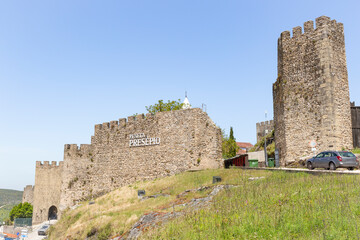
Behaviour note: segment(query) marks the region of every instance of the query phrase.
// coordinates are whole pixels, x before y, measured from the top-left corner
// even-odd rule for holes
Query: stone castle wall
[[[315,30],[313,21],[304,22],[304,34],[301,27],[295,27],[291,38],[289,31],[283,32],[278,40],[278,77],[273,86],[274,120],[275,128],[275,144],[279,151],[280,161],[282,165],[311,154],[311,148],[308,143],[314,139],[317,143],[317,151],[347,148],[352,149],[352,141],[350,109],[349,91],[346,60],[343,24],[324,16],[316,18],[316,26]]]
[[[188,109],[151,114],[134,116],[101,124],[95,126],[95,132],[90,145],[80,145],[80,149],[75,145],[65,145],[63,181],[60,208],[62,210],[89,196],[98,196],[117,188],[137,181],[172,175],[191,169],[197,169],[216,168],[220,167],[221,153],[221,131],[212,121],[205,112],[199,109]],[[149,139],[156,138],[161,142],[145,146],[130,146],[130,142],[145,137]],[[133,134],[138,134],[139,138],[130,139]]]
[[[265,131],[268,130],[268,134],[269,133],[274,130],[274,124],[273,120],[269,120],[271,121],[268,121],[256,123],[256,128],[257,142],[259,142],[265,135]]]
[[[55,199],[46,198],[42,200],[38,197],[48,193],[46,183],[51,179],[51,168],[45,169],[43,165],[37,167],[36,173],[35,194],[36,211],[34,215],[46,220],[39,210],[49,208],[52,203],[59,208],[60,212],[82,200],[101,195],[122,186],[138,181],[173,175],[187,170],[196,169],[217,168],[221,166],[222,155],[221,150],[221,131],[201,109],[194,109],[180,110],[143,115],[139,115],[96,125],[94,134],[91,138],[91,144],[83,144],[79,147],[75,144],[66,144],[64,148],[64,160],[61,164],[61,173],[55,178],[57,182],[53,183]]]
[[[44,161],[44,164],[37,160],[36,164],[35,181],[34,191],[33,212],[33,223],[36,224],[48,220],[48,216],[50,207],[54,206],[58,208],[60,200],[61,191],[61,187],[63,167],[63,162],[61,162],[57,165],[57,161],[52,161],[51,164],[47,161]]]
[[[31,204],[33,204],[34,192],[34,187],[31,185],[27,185],[24,189],[23,193],[22,202],[23,203],[27,202]]]

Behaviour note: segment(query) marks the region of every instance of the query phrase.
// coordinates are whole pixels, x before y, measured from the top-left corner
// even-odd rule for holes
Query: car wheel
[[[351,171],[355,169],[353,167],[349,167],[351,168],[349,168],[347,169]]]
[[[307,167],[309,170],[313,170],[314,168],[313,169],[313,164],[311,162],[307,162]]]
[[[332,161],[329,165],[330,170],[336,170],[336,167],[334,163]]]

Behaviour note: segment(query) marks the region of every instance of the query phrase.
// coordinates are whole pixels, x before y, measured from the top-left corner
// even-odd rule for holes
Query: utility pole
[[[267,168],[268,166],[268,162],[267,151],[266,147],[267,148],[266,140],[266,136],[268,132],[268,130],[266,128],[266,124],[263,125],[265,126],[264,133],[265,133],[264,138],[264,148],[265,160],[265,164]],[[267,119],[267,111],[265,111],[265,123]]]

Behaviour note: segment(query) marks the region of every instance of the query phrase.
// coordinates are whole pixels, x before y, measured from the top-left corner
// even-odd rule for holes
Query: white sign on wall
[[[159,137],[148,137],[143,133],[139,133],[135,134],[130,134],[129,137],[129,147],[135,147],[146,146],[155,145],[159,145],[161,141]]]
[[[311,140],[309,143],[309,145],[311,148],[315,148],[317,146],[317,142],[315,140]]]

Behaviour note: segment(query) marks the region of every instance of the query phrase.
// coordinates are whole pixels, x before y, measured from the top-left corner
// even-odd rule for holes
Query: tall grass
[[[244,170],[237,170],[237,176],[231,182],[238,185],[216,196],[210,208],[194,212],[189,212],[184,216],[166,224],[160,228],[148,232],[141,238],[148,239],[360,239],[360,177],[355,175],[339,175],[335,174],[323,175],[314,175],[303,173],[271,172],[257,171],[267,176],[265,178],[251,181],[247,178],[255,173]]]
[[[174,176],[148,181],[135,183],[118,189],[95,200],[95,204],[89,205],[88,202],[83,202],[81,206],[74,210],[69,210],[64,213],[58,223],[51,228],[49,239],[64,239],[67,237],[70,239],[98,239],[106,235],[113,236],[120,235],[130,230],[131,226],[144,214],[150,212],[167,212],[173,210],[173,206],[179,203],[179,199],[176,196],[186,190],[198,188],[202,186],[212,185],[212,176],[222,176],[223,182],[221,183],[237,184],[239,170],[233,169],[228,170],[222,169],[193,172],[186,172]],[[162,193],[169,195],[140,201],[137,197],[137,192],[140,188],[146,190],[146,195],[150,195]],[[198,198],[206,195],[209,191],[202,191],[200,192],[192,192],[183,196],[180,200],[186,202],[193,198]],[[258,171],[253,171],[252,176],[271,174]]]

